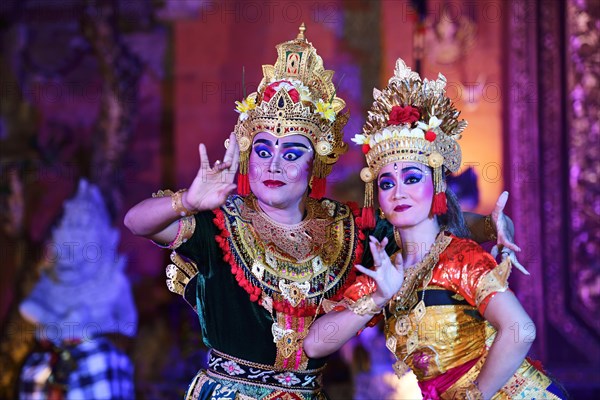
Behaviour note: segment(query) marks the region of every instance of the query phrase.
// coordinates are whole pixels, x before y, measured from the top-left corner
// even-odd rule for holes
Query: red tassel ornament
[[[247,174],[238,173],[238,182],[237,184],[238,194],[242,196],[248,196],[250,192],[249,175]]]
[[[312,181],[312,186],[311,190],[310,197],[317,199],[321,199],[325,194],[326,188],[326,178],[320,178],[316,176],[313,176]]]
[[[368,207],[363,207],[361,211],[361,215],[362,229],[370,230],[371,229],[375,228],[376,221],[375,220],[374,210],[372,206]]]
[[[439,192],[441,193],[436,193],[433,198],[432,209],[432,214],[437,215],[441,215],[446,214],[448,210],[447,205],[447,200],[445,192]]]

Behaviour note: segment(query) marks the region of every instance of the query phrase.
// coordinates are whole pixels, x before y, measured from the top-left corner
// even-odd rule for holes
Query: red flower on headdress
[[[417,108],[410,106],[393,106],[388,119],[388,125],[411,124],[419,120],[420,116],[420,112]]]
[[[288,87],[288,93],[295,104],[300,100],[300,95],[298,91],[293,86],[289,81],[284,80],[280,81],[274,82],[268,86],[265,90],[263,94],[263,101],[268,102],[277,92],[282,87]]]

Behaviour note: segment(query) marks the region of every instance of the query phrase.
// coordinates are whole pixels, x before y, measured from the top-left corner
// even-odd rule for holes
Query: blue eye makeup
[[[310,147],[302,143],[296,142],[285,142],[280,145],[278,139],[273,147],[273,142],[265,139],[257,139],[254,143],[254,151],[260,158],[265,159],[273,157],[275,153],[280,154],[278,157],[285,161],[292,162],[300,158],[306,153],[311,151]]]
[[[272,154],[270,150],[267,146],[263,145],[258,145],[254,147],[254,152],[261,158],[267,158],[271,156],[272,156]]]
[[[388,190],[396,186],[394,180],[388,177],[382,177],[379,182],[379,189],[382,190]]]
[[[404,184],[415,184],[421,182],[424,176],[424,174],[420,172],[414,170],[410,170],[412,171],[403,174],[403,180]]]
[[[305,151],[293,149],[295,150],[289,150],[285,152],[282,156],[283,159],[287,161],[294,161],[299,158],[305,153],[303,152]]]

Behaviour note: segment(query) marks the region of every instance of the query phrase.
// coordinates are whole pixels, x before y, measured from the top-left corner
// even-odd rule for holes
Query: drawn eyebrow
[[[257,139],[254,141],[254,145],[259,144],[264,144],[268,146],[273,147],[273,143],[269,140],[265,139]]]
[[[308,150],[309,150],[309,147],[302,143],[296,142],[286,142],[288,143],[283,143],[282,146],[284,148],[290,148],[295,147],[302,148]],[[272,147],[274,146],[272,141],[265,139],[257,139],[254,141],[254,145],[261,144],[268,145],[266,146]]]
[[[420,172],[424,172],[421,169],[415,166],[409,166],[402,169],[401,172],[404,173],[414,169]],[[385,177],[391,178],[394,175],[390,172],[386,172],[386,173],[381,174],[379,178],[380,180]]]
[[[282,146],[283,148],[287,148],[296,147],[303,148],[307,150],[309,150],[309,149],[306,145],[302,143],[293,142],[289,142],[287,143],[283,143]]]
[[[415,166],[409,166],[404,168],[403,167],[402,172],[407,172],[412,169],[414,169],[420,172],[424,172],[421,169]]]

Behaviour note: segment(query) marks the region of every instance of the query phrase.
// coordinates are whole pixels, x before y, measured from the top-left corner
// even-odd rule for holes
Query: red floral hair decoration
[[[418,109],[412,106],[401,106],[397,105],[392,107],[388,120],[388,126],[393,125],[407,124],[411,125],[416,122],[420,120],[420,113]]]

